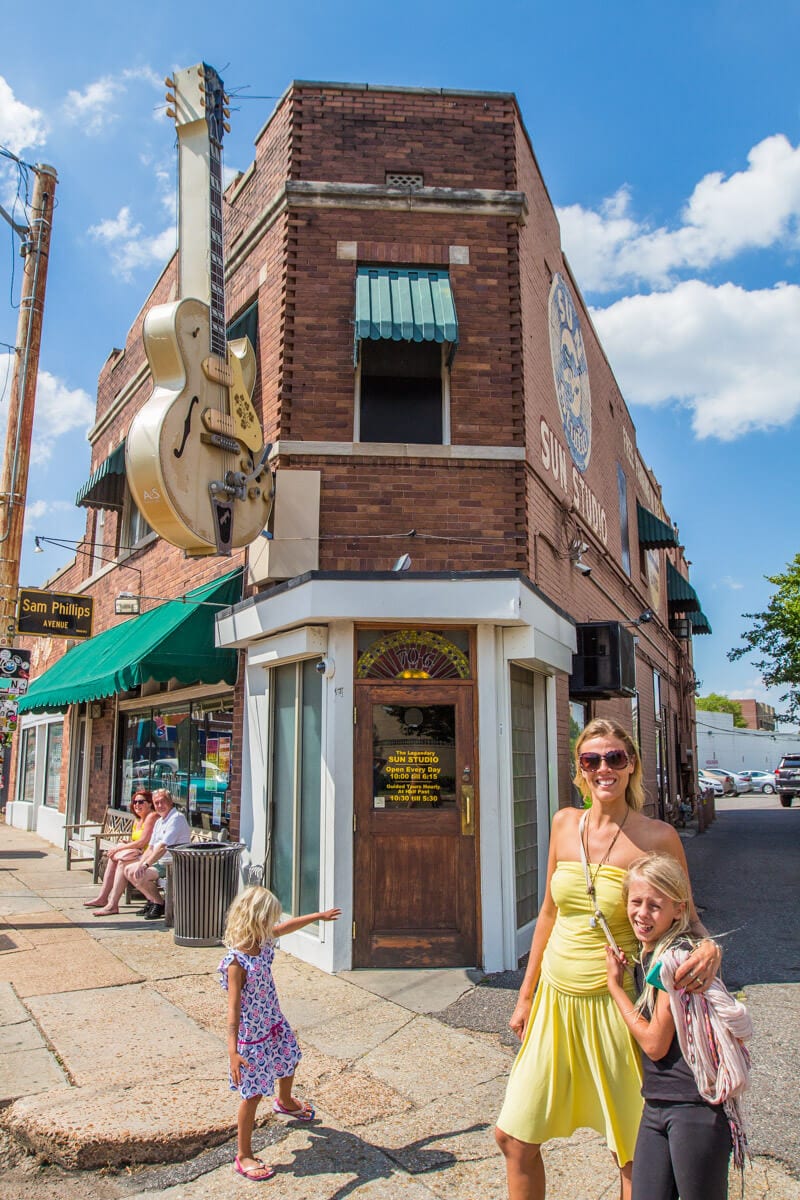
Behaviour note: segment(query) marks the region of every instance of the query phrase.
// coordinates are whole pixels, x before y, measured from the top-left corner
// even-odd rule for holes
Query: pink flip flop
[[[275,1168],[265,1164],[259,1159],[254,1160],[259,1164],[256,1167],[244,1168],[241,1163],[238,1154],[234,1162],[234,1170],[244,1178],[253,1182],[265,1182],[273,1178],[276,1173]]]
[[[296,1120],[306,1122],[312,1121],[315,1116],[315,1111],[312,1105],[304,1101],[300,1101],[302,1108],[295,1110],[289,1109],[283,1106],[277,1097],[273,1099],[273,1109],[274,1113],[296,1119]]]

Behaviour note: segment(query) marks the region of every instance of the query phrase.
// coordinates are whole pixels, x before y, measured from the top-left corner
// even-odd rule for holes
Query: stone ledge
[[[191,1157],[203,1149],[229,1140],[236,1132],[236,1099],[216,1072],[213,1078],[198,1078],[194,1072],[186,1078],[154,1078],[125,1087],[113,1082],[98,1088],[69,1088],[21,1098],[0,1113],[0,1123],[24,1148],[68,1169],[85,1169],[128,1164],[175,1162]],[[273,1120],[265,1103],[262,1125]]]

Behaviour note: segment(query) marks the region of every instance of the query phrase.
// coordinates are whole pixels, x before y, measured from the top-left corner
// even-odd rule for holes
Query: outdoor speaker
[[[633,696],[636,692],[635,647],[632,634],[619,622],[589,622],[576,625],[577,651],[573,656],[570,695],[577,698],[609,698],[615,696]]]

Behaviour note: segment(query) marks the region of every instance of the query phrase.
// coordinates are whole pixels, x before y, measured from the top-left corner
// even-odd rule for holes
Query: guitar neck
[[[210,346],[212,353],[222,358],[226,357],[226,338],[222,201],[222,175],[221,146],[211,139],[209,161],[209,266],[210,288]]]
[[[210,308],[209,344],[212,353],[224,359],[227,352],[225,310],[222,201],[222,150],[220,141],[211,135],[204,112],[199,110],[194,120],[188,120],[178,126],[179,194],[179,294],[181,299],[194,298],[202,301]]]

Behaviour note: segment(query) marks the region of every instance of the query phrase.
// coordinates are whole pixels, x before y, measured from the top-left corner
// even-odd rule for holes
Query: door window
[[[375,705],[373,712],[373,809],[420,811],[454,806],[456,802],[455,757],[455,705]]]

